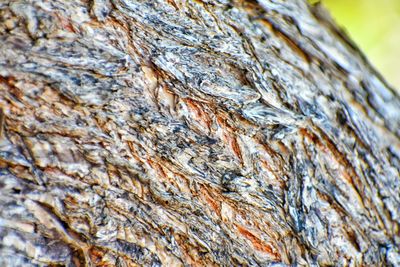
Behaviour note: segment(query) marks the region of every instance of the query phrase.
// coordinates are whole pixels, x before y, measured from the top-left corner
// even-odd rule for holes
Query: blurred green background
[[[323,4],[330,12],[335,21],[344,29],[357,45],[364,53],[375,68],[385,77],[386,81],[400,92],[400,0],[320,0]],[[314,1],[309,2],[318,2]]]

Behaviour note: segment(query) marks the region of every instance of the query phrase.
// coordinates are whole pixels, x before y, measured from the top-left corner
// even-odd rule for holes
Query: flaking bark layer
[[[284,266],[400,266],[399,246],[400,198],[400,97],[372,68],[359,51],[335,25],[320,6],[311,7],[301,0],[282,1],[172,0],[143,1],[127,0],[52,0],[2,0],[0,7],[0,265],[5,266]]]

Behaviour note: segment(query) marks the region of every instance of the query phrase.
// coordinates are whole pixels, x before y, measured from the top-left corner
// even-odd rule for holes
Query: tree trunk
[[[130,0],[2,0],[0,4],[0,127],[0,266],[272,266],[383,266],[400,266],[400,95],[384,82],[359,51],[337,27],[319,5],[309,6],[302,0],[279,1],[177,0],[140,1]]]

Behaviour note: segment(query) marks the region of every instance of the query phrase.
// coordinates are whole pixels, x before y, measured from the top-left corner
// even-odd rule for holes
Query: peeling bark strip
[[[2,138],[3,134],[3,128],[5,117],[3,109],[0,106],[0,138]]]
[[[400,266],[400,114],[400,97],[375,72],[355,46],[350,43],[319,6],[310,7],[302,0],[281,1],[171,0],[167,1],[103,0],[44,1],[13,0],[0,2],[0,102],[3,134],[0,145],[0,266],[45,266],[50,265],[87,266],[266,266],[274,264],[278,266]]]

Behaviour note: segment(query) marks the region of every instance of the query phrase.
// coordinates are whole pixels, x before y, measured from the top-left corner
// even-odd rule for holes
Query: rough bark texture
[[[217,1],[185,0],[144,1],[124,0],[1,0],[0,5],[0,125],[2,129],[0,145],[0,266],[88,265],[99,266],[265,266],[273,265],[358,266],[400,265],[399,245],[400,197],[400,97],[374,71],[362,55],[330,20],[319,6],[310,7],[302,0]]]

